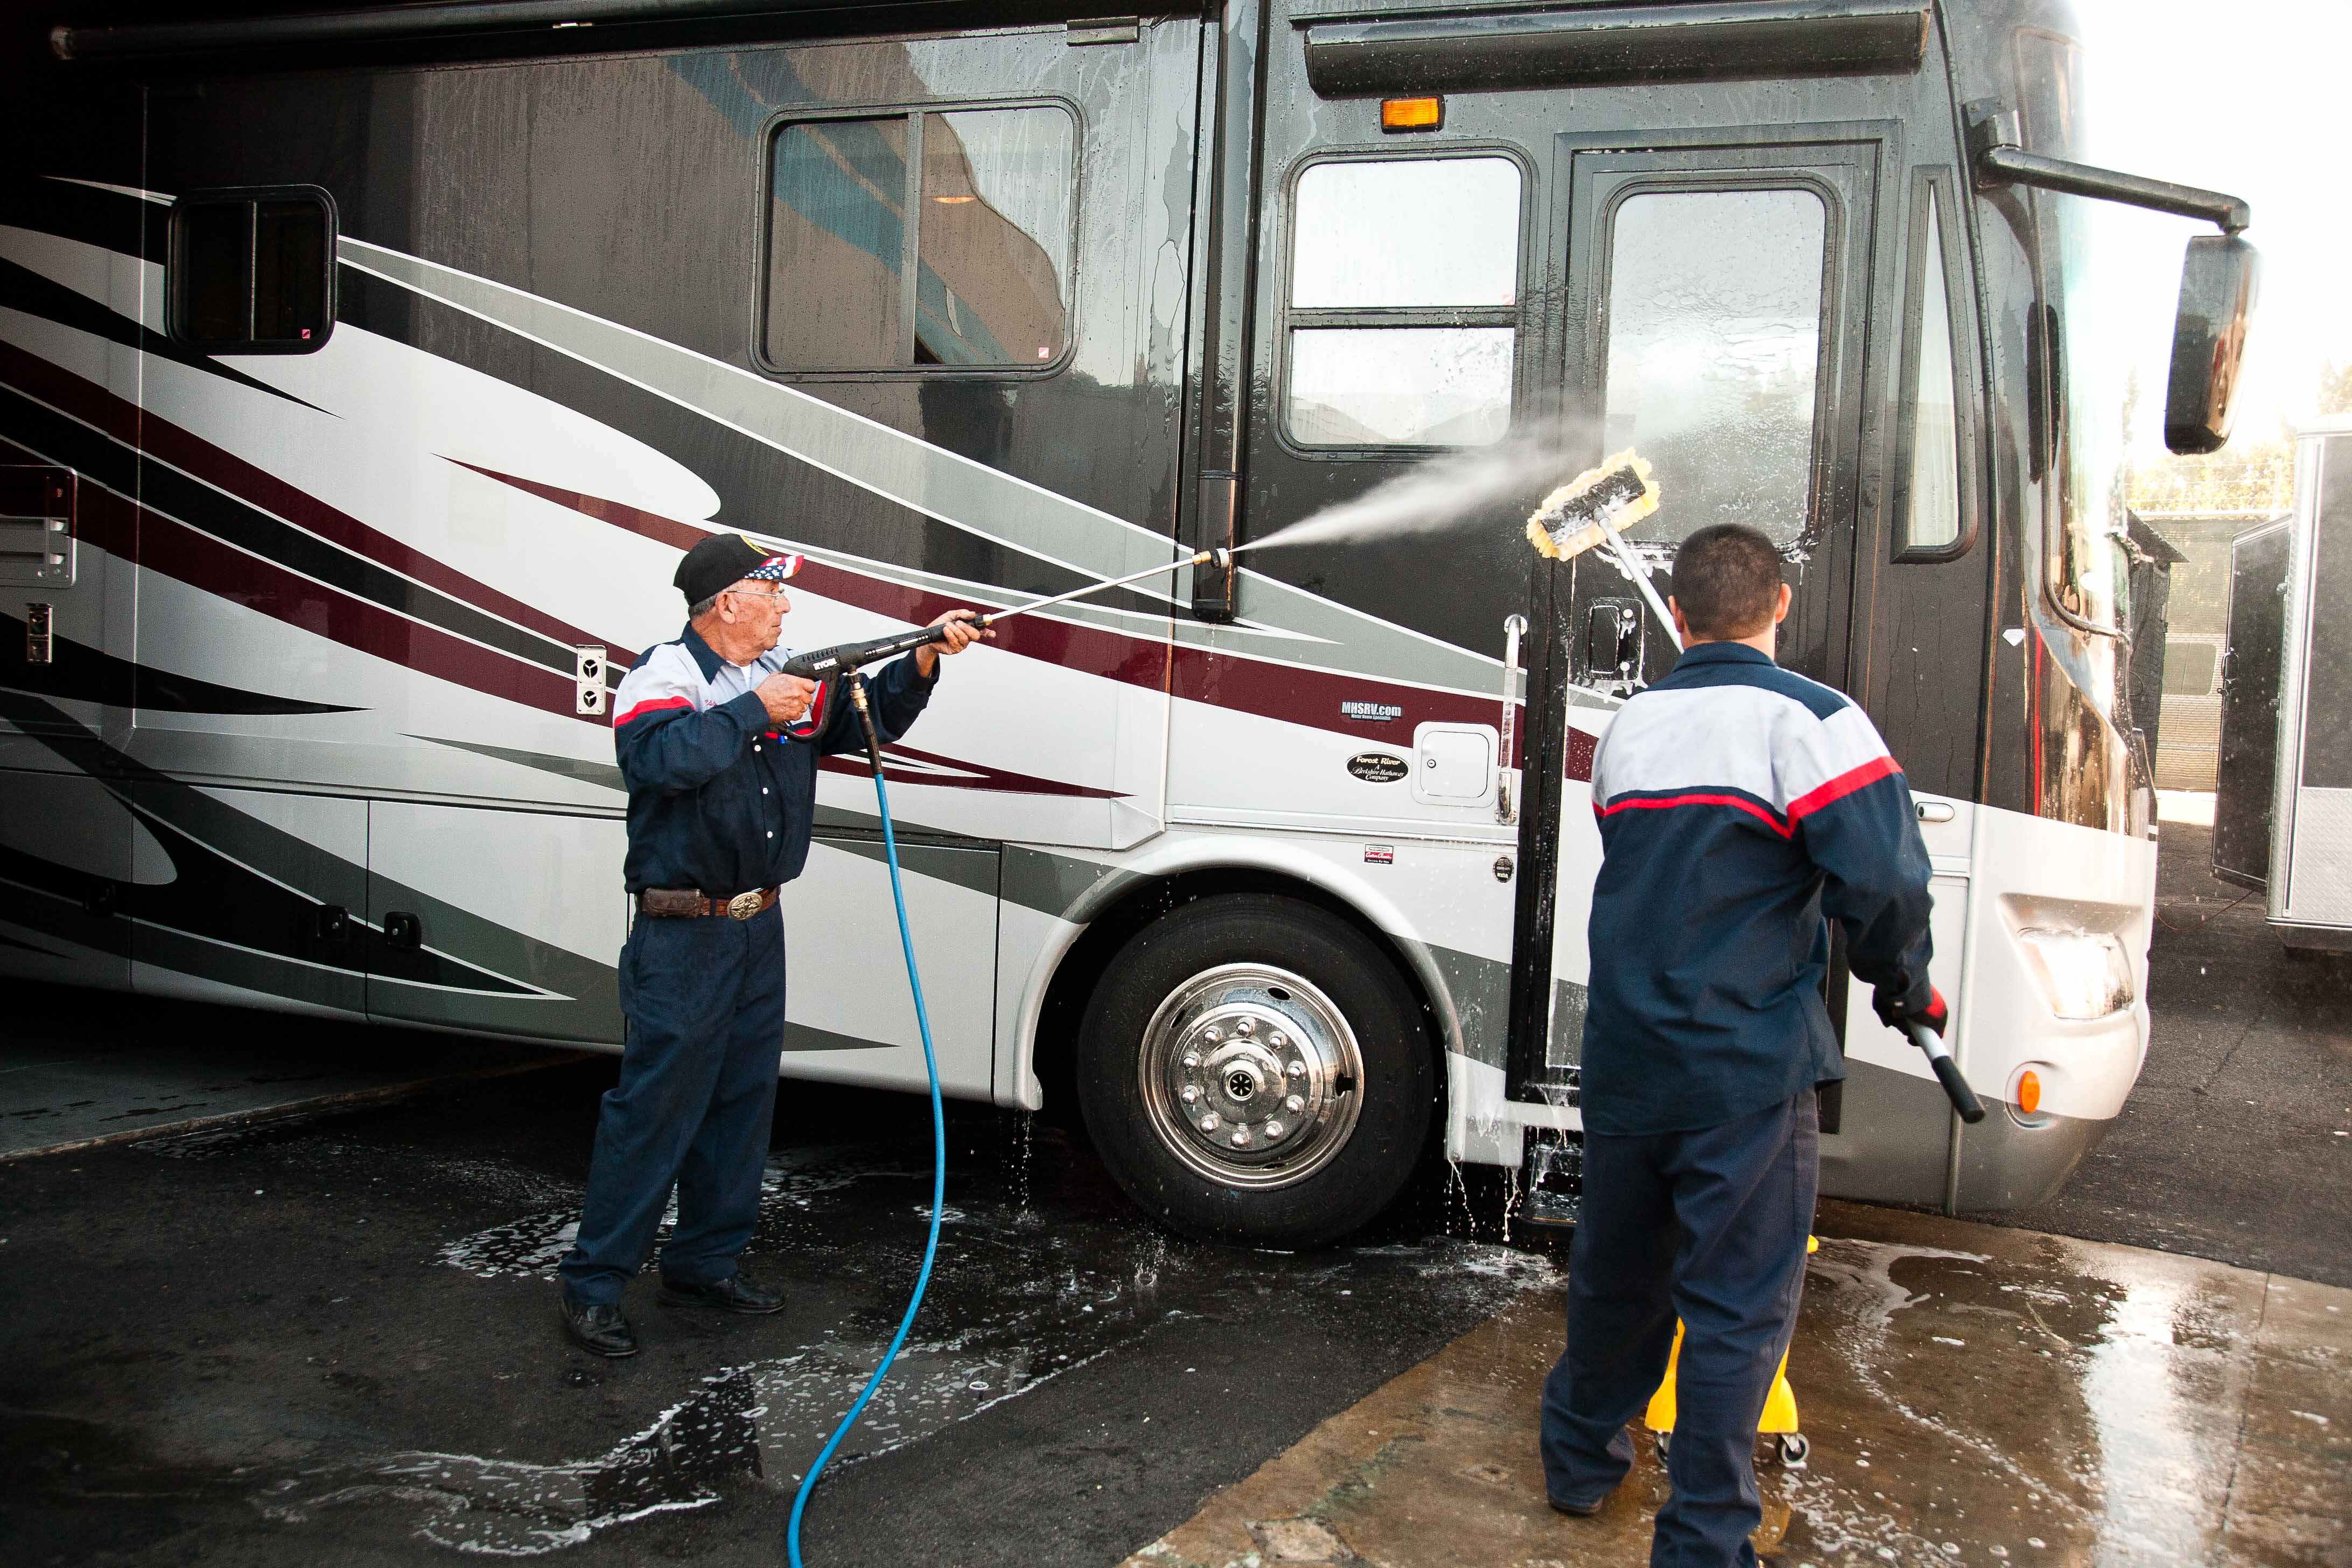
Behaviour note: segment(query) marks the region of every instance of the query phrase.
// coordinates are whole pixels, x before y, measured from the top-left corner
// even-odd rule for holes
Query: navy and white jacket
[[[1713,641],[1690,647],[1665,678],[1627,701],[1598,742],[1591,783],[1604,851],[1590,919],[1591,976],[1581,1067],[1581,1109],[1587,1130],[1606,1134],[1659,1133],[1717,1126],[1845,1075],[1821,991],[1829,954],[1824,916],[1844,922],[1850,969],[1904,1012],[1928,1003],[1930,868],[1906,779],[1870,721],[1852,700],[1740,644]]]
[[[853,705],[835,681],[824,682],[804,721],[785,731],[773,727],[755,689],[793,656],[781,647],[745,667],[724,661],[689,626],[678,639],[647,649],[624,679],[615,698],[615,748],[628,795],[625,884],[632,896],[649,888],[692,889],[720,898],[790,881],[804,868],[813,824],[818,756],[862,748],[864,737]],[[868,677],[876,728],[887,743],[903,734],[925,708],[938,678],[922,679],[910,654]]]

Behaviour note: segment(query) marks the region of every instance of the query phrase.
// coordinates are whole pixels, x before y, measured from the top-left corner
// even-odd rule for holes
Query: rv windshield
[[[2128,292],[2097,288],[2107,247],[2097,243],[2104,228],[2099,204],[2080,196],[2043,196],[2043,211],[2055,226],[2055,276],[2046,279],[2054,396],[2061,421],[2045,548],[2050,593],[2069,615],[2103,630],[2119,626],[2126,595],[2124,470],[2128,408],[2128,323],[2113,319],[2118,300],[2129,300]]]
[[[2123,474],[2129,323],[2115,319],[2131,293],[2101,284],[2130,266],[2128,256],[2102,239],[2113,232],[2112,215],[2093,199],[2039,192],[2034,204],[2044,231],[2040,326],[2048,393],[2043,413],[2052,470],[2045,501],[2044,557],[2048,594],[2059,609],[2080,622],[2105,631],[2119,627],[2125,595]],[[2021,29],[2016,37],[2021,130],[2029,150],[2063,159],[2082,156],[2083,71],[2080,47],[2073,39],[2036,29]]]

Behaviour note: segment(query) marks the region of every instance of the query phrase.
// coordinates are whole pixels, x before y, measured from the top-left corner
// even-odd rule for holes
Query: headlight
[[[2023,929],[2018,933],[2035,968],[2054,1013],[2063,1019],[2086,1021],[2105,1017],[2131,1005],[2134,995],[2131,969],[2121,942],[2112,933],[2049,929]]]

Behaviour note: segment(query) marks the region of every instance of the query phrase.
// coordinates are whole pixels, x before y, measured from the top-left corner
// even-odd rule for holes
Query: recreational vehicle
[[[1860,700],[1906,767],[1936,871],[1935,963],[1964,1072],[1995,1113],[1963,1133],[1925,1062],[1832,965],[1849,1076],[1823,1104],[1830,1192],[1973,1210],[2049,1195],[2117,1115],[2147,1049],[2151,780],[2135,742],[2115,423],[2122,375],[2102,313],[2096,203],[2136,202],[2219,228],[2189,238],[2167,426],[2182,450],[2220,443],[2252,283],[2243,203],[2084,163],[2079,31],[2063,0],[1258,0],[1135,16],[848,0],[529,0],[90,26],[59,0],[54,55],[10,100],[0,227],[0,972],[13,977],[618,1049],[623,825],[609,700],[623,669],[681,626],[673,564],[711,530],[739,530],[805,554],[785,638],[806,648],[1034,598],[1255,539],[1414,473],[1550,444],[1559,461],[1463,526],[1266,551],[1022,619],[954,666],[887,769],[948,1092],[1014,1108],[1075,1094],[1108,1165],[1147,1209],[1188,1232],[1295,1246],[1360,1226],[1429,1154],[1527,1170],[1554,1200],[1573,1199],[1595,739],[1673,651],[1618,566],[1538,559],[1519,532],[1531,501],[1607,451],[1639,448],[1663,500],[1632,538],[1654,564],[1696,525],[1744,519],[1780,542],[1796,594],[1781,660]],[[911,1088],[923,1079],[868,781],[834,759],[808,873],[783,894],[793,978],[780,1069],[788,1078]]]

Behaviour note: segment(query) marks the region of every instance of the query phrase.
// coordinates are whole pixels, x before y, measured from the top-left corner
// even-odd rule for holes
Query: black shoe
[[[782,1293],[761,1289],[740,1269],[727,1279],[709,1283],[689,1284],[663,1279],[659,1300],[666,1306],[709,1306],[734,1313],[761,1315],[781,1311],[787,1303]]]
[[[594,1354],[612,1360],[637,1354],[638,1344],[625,1318],[617,1305],[576,1303],[567,1297],[561,1301],[561,1310],[568,1335],[574,1343]]]
[[[1552,1510],[1561,1514],[1581,1518],[1590,1518],[1597,1515],[1607,1500],[1605,1493],[1603,1497],[1583,1501],[1572,1501],[1548,1495],[1548,1502]]]

